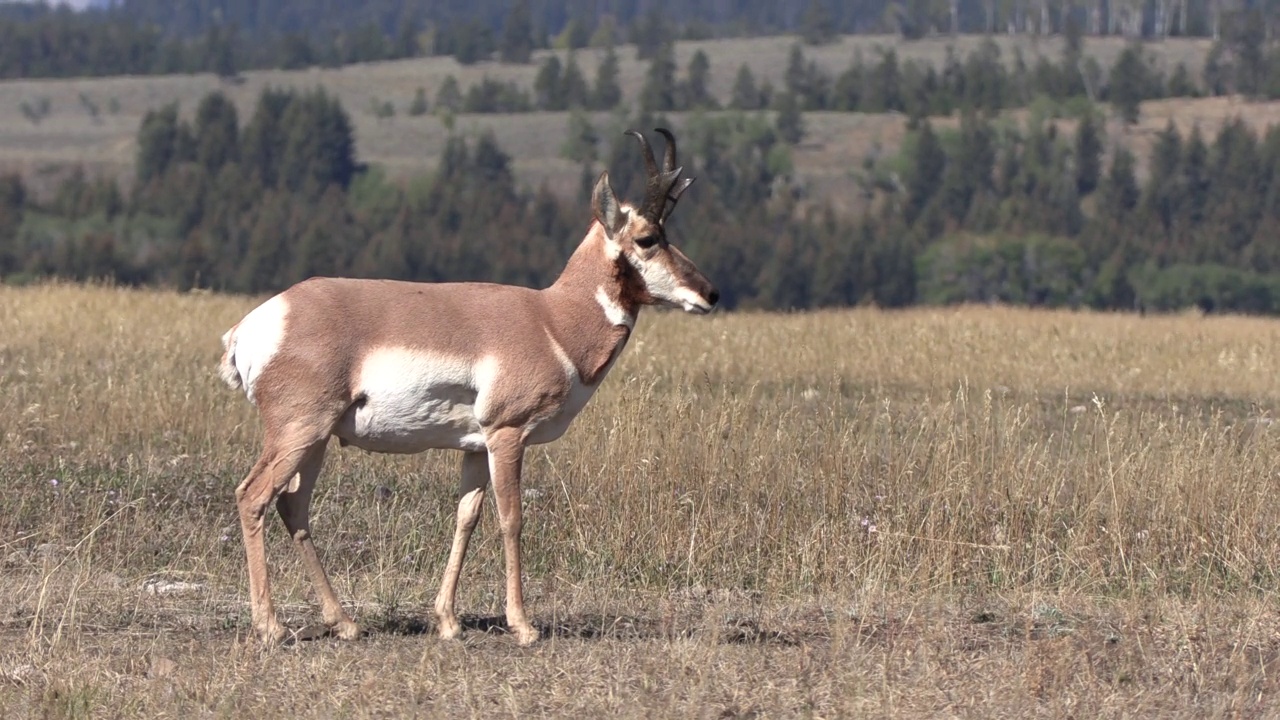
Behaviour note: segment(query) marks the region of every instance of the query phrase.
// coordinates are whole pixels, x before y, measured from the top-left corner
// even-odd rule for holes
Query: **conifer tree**
[[[1135,175],[1135,160],[1133,154],[1125,147],[1119,146],[1114,149],[1111,163],[1106,176],[1099,189],[1099,208],[1101,217],[1114,221],[1122,222],[1138,203],[1140,192]]]
[[[290,190],[318,196],[331,184],[344,188],[349,184],[355,170],[353,133],[349,117],[336,98],[331,97],[321,88],[292,99],[282,118],[285,142],[280,164],[280,178]]]
[[[836,23],[824,0],[809,0],[800,18],[800,34],[807,45],[820,45],[832,42],[836,37]]]
[[[930,123],[926,120],[921,125],[917,136],[911,163],[911,171],[907,181],[907,203],[904,209],[904,217],[908,223],[914,223],[934,197],[941,186],[947,162],[947,158],[939,140]]]
[[[636,59],[641,61],[655,58],[663,51],[663,47],[671,43],[674,38],[664,17],[659,5],[655,4],[632,24],[631,40],[636,46]]]
[[[710,61],[705,53],[700,48],[694,54],[690,61],[687,71],[687,78],[683,86],[684,96],[682,104],[685,109],[717,109],[719,104],[709,90],[710,72]]]
[[[761,100],[761,95],[756,85],[754,75],[747,63],[742,63],[739,68],[731,92],[730,108],[737,110],[755,110],[760,109],[765,105]]]
[[[959,223],[964,221],[977,197],[990,192],[995,161],[995,151],[991,127],[972,112],[962,114],[959,141],[943,172],[943,182],[939,189],[947,214]]]
[[[561,156],[578,163],[588,168],[598,159],[598,149],[599,135],[586,115],[579,110],[575,110],[569,115],[568,128],[565,141],[561,149]],[[591,179],[593,188],[595,178]]]
[[[597,110],[610,110],[617,106],[622,100],[622,91],[619,84],[619,59],[613,47],[609,46],[603,59],[598,67],[594,86],[591,95],[592,99],[591,108]]]
[[[509,63],[524,64],[530,61],[534,47],[533,25],[527,0],[515,0],[506,18],[503,28],[502,40],[499,51],[502,62]]]
[[[777,97],[775,127],[779,137],[785,142],[795,145],[802,141],[806,132],[804,123],[803,114],[798,100],[793,92],[784,92]]]
[[[1267,42],[1266,27],[1260,10],[1256,7],[1240,12],[1236,17],[1230,32],[1230,41],[1235,59],[1235,87],[1236,91],[1249,97],[1257,97],[1262,95],[1267,83],[1267,61],[1265,47]]]
[[[418,116],[425,115],[429,108],[424,87],[418,87],[415,91],[413,99],[408,108],[408,114],[411,116]]]
[[[213,92],[206,96],[197,108],[195,122],[196,160],[211,173],[216,172],[225,164],[237,161],[239,156],[239,131],[237,111],[233,103],[222,92]]]
[[[458,112],[462,110],[464,100],[456,77],[450,74],[445,79],[437,92],[434,105],[437,109],[452,112]]]
[[[1172,225],[1174,213],[1182,201],[1181,180],[1182,140],[1175,124],[1170,120],[1163,131],[1158,134],[1152,151],[1151,162],[1151,174],[1142,193],[1141,205],[1144,212],[1149,216],[1158,219],[1162,229],[1166,230]]]
[[[286,109],[293,99],[293,92],[267,88],[260,94],[253,116],[244,131],[241,146],[241,160],[249,174],[256,175],[265,188],[275,187],[279,179],[279,168],[285,137],[282,121]]]
[[[25,187],[20,177],[15,174],[0,176],[0,279],[17,272],[22,269],[22,253],[17,240],[17,231],[21,224],[27,199]]]
[[[178,117],[178,107],[175,102],[156,110],[148,110],[142,122],[138,137],[138,152],[135,170],[139,185],[144,185],[153,179],[164,175],[172,165],[183,160],[189,150],[185,145],[189,142],[182,137],[190,132],[185,130],[185,123],[180,123]]]
[[[1093,112],[1085,114],[1077,126],[1074,139],[1075,173],[1078,193],[1082,196],[1092,193],[1096,188],[1100,179],[1103,144],[1100,131]]]
[[[667,42],[653,55],[640,98],[640,106],[644,112],[662,112],[676,109],[675,94],[675,85],[676,67],[674,57],[674,47]]]
[[[1108,87],[1108,97],[1114,106],[1117,114],[1128,125],[1136,124],[1140,116],[1140,102],[1147,98],[1148,79],[1146,66],[1141,54],[1140,46],[1131,44],[1122,51],[1111,71]]]
[[[544,60],[534,81],[535,104],[539,109],[555,111],[565,109],[565,99],[563,94],[562,71],[562,65],[557,55],[551,54]]]
[[[568,56],[561,79],[561,95],[566,108],[587,108],[590,104],[590,90],[578,64],[575,53],[571,51]]]

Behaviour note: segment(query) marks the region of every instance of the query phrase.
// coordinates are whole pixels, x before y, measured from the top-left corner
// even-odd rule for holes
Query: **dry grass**
[[[432,100],[447,75],[454,74],[465,88],[486,75],[532,87],[540,56],[533,65],[512,66],[489,63],[465,67],[446,57],[371,64],[328,70],[247,72],[239,85],[223,84],[212,75],[0,82],[0,113],[9,119],[0,125],[0,170],[20,170],[41,192],[48,192],[71,164],[81,163],[92,172],[110,174],[131,183],[137,130],[145,111],[176,100],[190,117],[202,96],[218,88],[229,94],[247,120],[262,89],[269,86],[308,89],[320,84],[338,96],[353,117],[360,159],[387,167],[397,177],[432,171],[448,134],[435,116],[409,117],[405,112],[417,87],[423,87]],[[904,120],[901,115],[809,114],[810,137],[796,155],[797,167],[818,195],[844,204],[857,188],[849,175],[876,143],[891,153],[902,139]],[[577,188],[578,168],[558,156],[567,129],[567,113],[536,113],[513,116],[461,116],[456,127],[470,131],[492,128],[512,157],[519,180],[533,185],[547,179],[557,186]],[[758,76],[781,88],[792,37],[773,37],[677,43],[677,61],[682,71],[695,51],[702,48],[711,59],[713,93],[727,100],[738,67],[746,62]],[[835,76],[847,66],[857,50],[872,62],[879,48],[895,48],[901,57],[941,62],[949,44],[963,57],[978,46],[982,37],[938,38],[906,43],[893,36],[846,36],[836,43],[806,50],[806,56]],[[1178,39],[1149,45],[1149,51],[1165,69],[1184,61],[1198,77],[1208,42]],[[1060,40],[996,37],[1009,60],[1018,46],[1031,63],[1037,55],[1061,56]],[[620,48],[621,82],[626,97],[634,102],[643,83],[648,63],[637,62],[632,47]],[[1088,50],[1106,69],[1124,46],[1120,38],[1089,39]],[[21,104],[48,97],[53,113],[37,125],[20,115]],[[603,54],[595,49],[577,53],[584,73],[590,81]],[[378,119],[370,110],[373,100],[393,101],[399,113],[392,119]],[[80,102],[82,93],[102,109],[97,121],[91,118]],[[594,117],[602,132],[614,125],[607,113]],[[1248,105],[1238,111],[1247,116],[1258,106]],[[119,112],[108,112],[113,99]]]
[[[447,452],[395,458],[333,448],[316,500],[315,532],[340,594],[373,634],[353,644],[324,639],[263,651],[252,638],[232,489],[253,461],[257,439],[253,409],[214,377],[219,334],[254,303],[244,298],[50,285],[0,291],[0,465],[5,483],[0,498],[0,704],[8,717],[195,716],[613,715],[630,716],[1259,716],[1274,712],[1280,620],[1274,601],[1280,515],[1274,502],[1278,437],[1270,417],[1280,400],[1280,324],[1266,319],[1130,316],[974,308],[886,313],[862,310],[791,315],[731,314],[704,319],[650,313],[613,375],[564,439],[531,452],[526,485],[529,610],[550,639],[524,651],[501,633],[502,554],[489,508],[473,546],[458,600],[471,628],[460,644],[438,641],[430,608],[452,533],[457,458]],[[309,585],[283,534],[273,525],[269,545],[276,596],[292,629],[316,621]]]

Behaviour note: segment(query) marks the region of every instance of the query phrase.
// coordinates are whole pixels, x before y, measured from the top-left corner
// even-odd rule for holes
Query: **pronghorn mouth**
[[[683,309],[687,313],[702,315],[710,313],[714,307],[716,298],[706,298],[699,292],[687,287],[681,287],[668,299],[664,303],[671,307]]]
[[[709,314],[713,310],[713,306],[700,299],[696,301],[685,300],[680,303],[680,307],[686,312],[699,315]]]

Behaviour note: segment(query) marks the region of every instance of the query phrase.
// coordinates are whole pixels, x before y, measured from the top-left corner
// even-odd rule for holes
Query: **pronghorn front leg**
[[[438,632],[442,639],[455,639],[460,635],[461,629],[454,609],[457,585],[470,538],[481,514],[486,487],[489,482],[489,467],[486,452],[468,452],[463,455],[456,528],[452,547],[435,604],[435,610],[439,621]]]
[[[529,645],[538,639],[539,633],[527,620],[524,609],[521,572],[521,559],[522,503],[520,483],[524,448],[521,430],[513,428],[505,428],[490,433],[487,439],[490,469],[503,539],[506,564],[506,614],[509,630],[514,633],[520,646]]]

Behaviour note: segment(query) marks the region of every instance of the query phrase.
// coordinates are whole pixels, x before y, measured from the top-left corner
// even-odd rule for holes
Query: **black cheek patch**
[[[628,298],[640,304],[645,304],[652,300],[643,279],[636,268],[624,253],[618,256],[615,266],[615,274],[621,286],[624,297]]]

